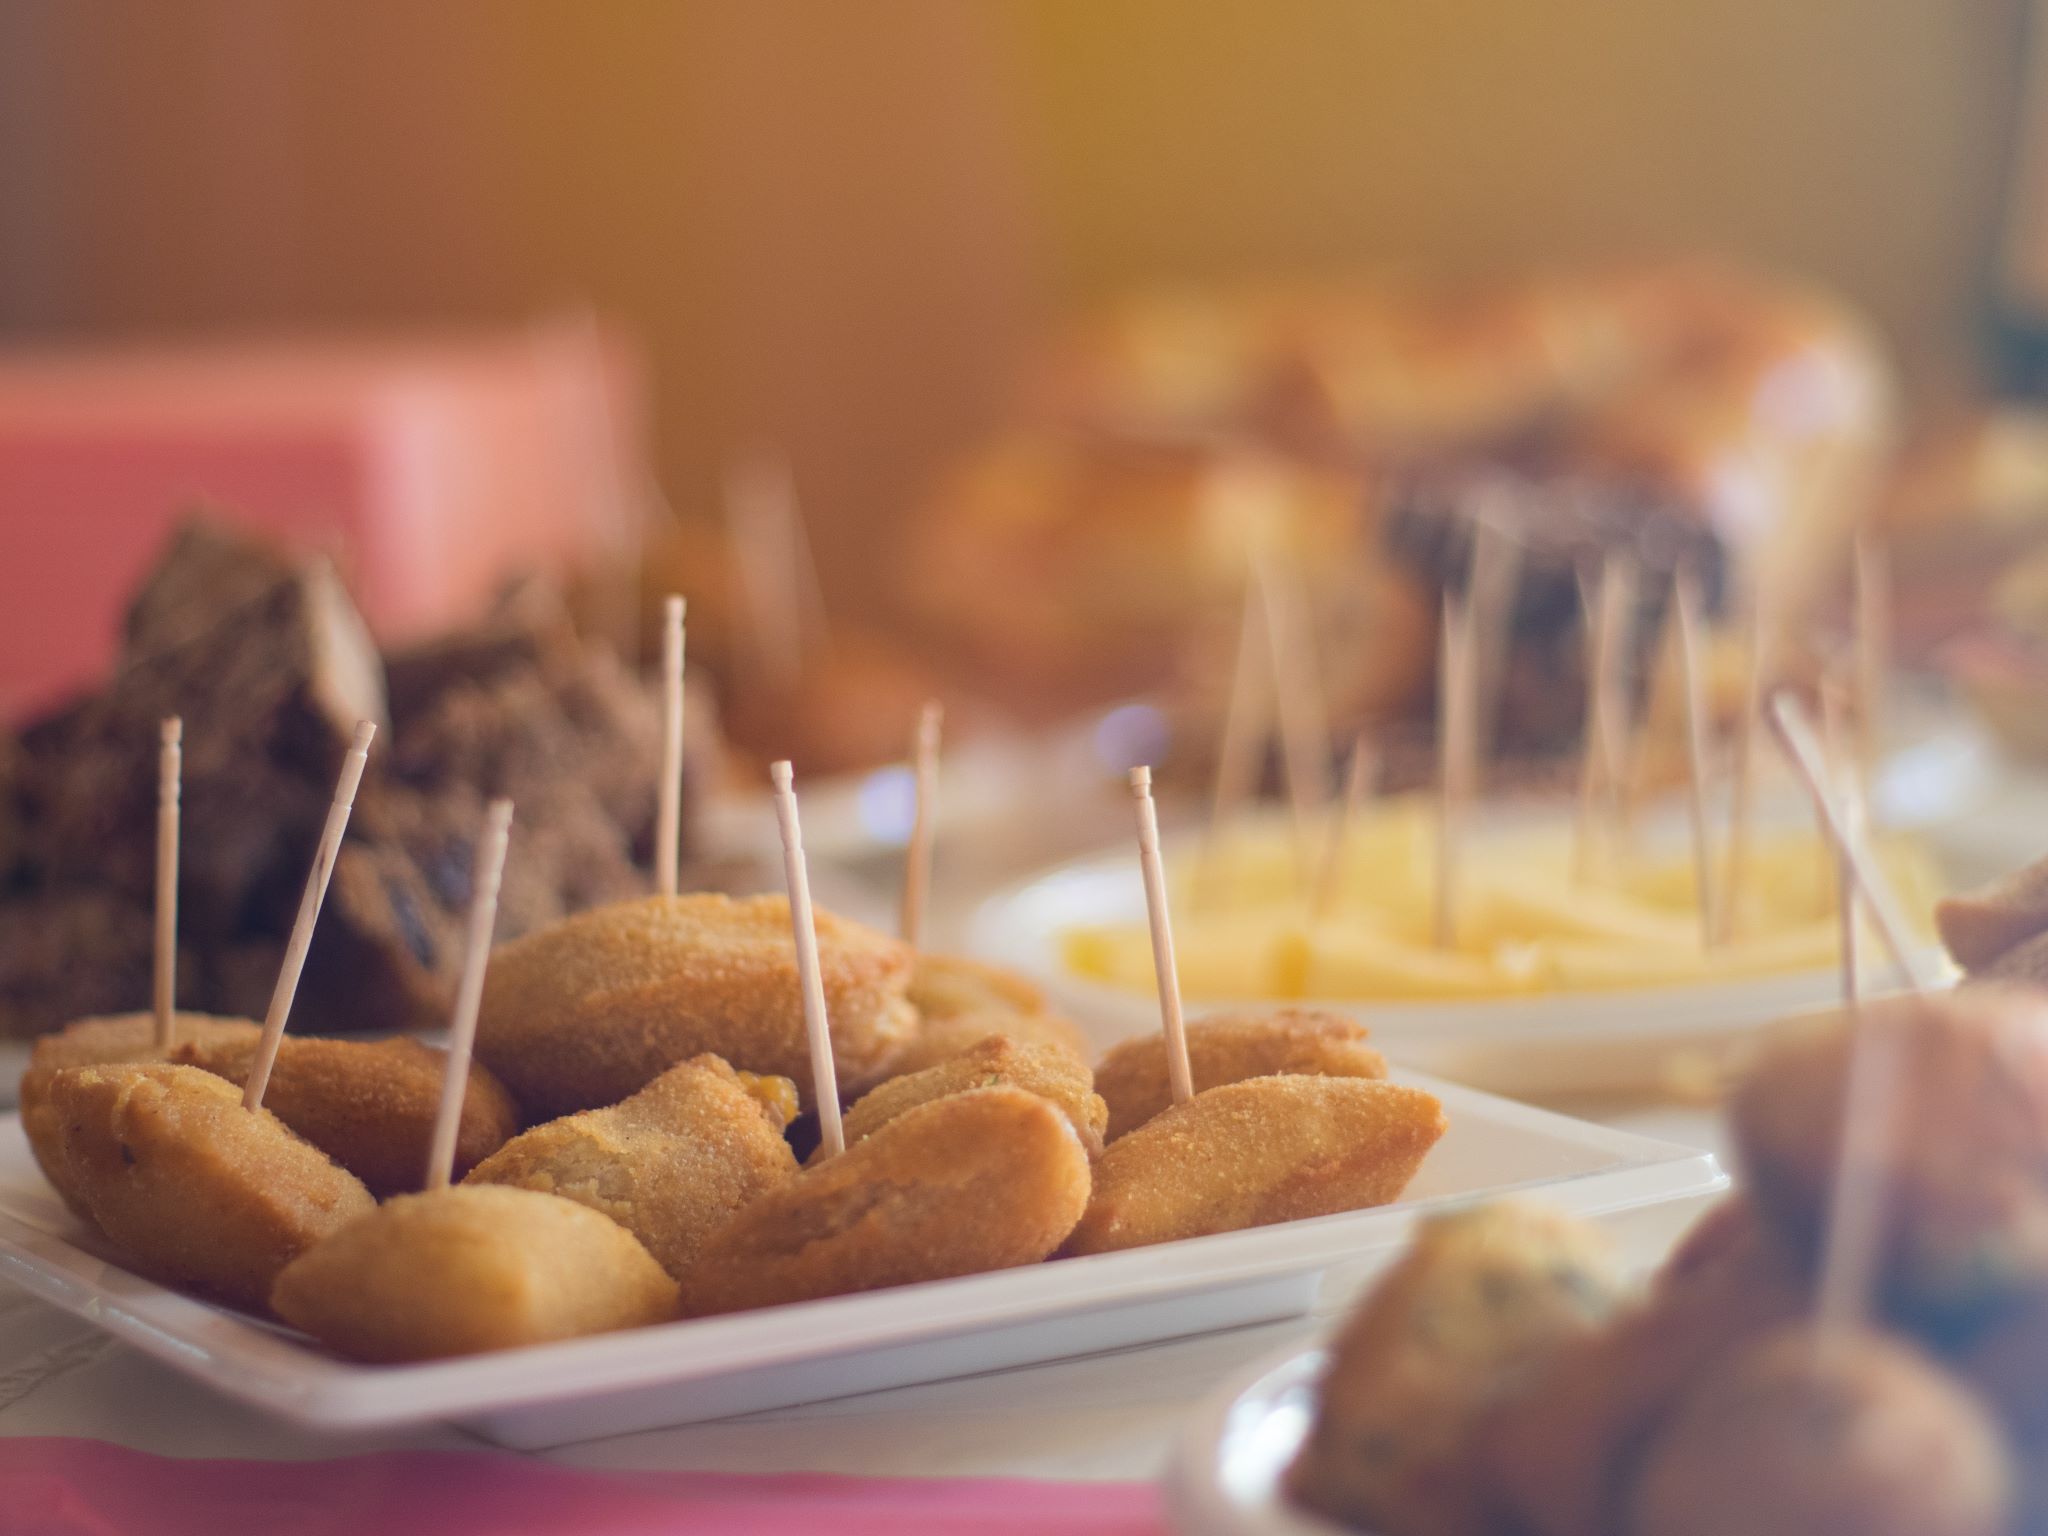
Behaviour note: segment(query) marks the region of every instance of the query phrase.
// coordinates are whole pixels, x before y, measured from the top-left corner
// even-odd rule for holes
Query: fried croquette
[[[1319,1387],[1320,1406],[1313,1430],[1288,1479],[1297,1502],[1340,1521],[1389,1536],[1481,1536],[1497,1528],[1482,1483],[1469,1475],[1470,1434],[1485,1405],[1565,1341],[1587,1334],[1615,1307],[1621,1287],[1612,1255],[1600,1232],[1561,1214],[1529,1205],[1495,1204],[1441,1217],[1422,1225],[1412,1246],[1338,1334]]]
[[[2044,859],[1974,890],[1945,897],[1934,904],[1934,920],[1937,933],[1957,965],[1972,973],[1984,971],[2021,943],[2048,931],[2048,859]]]
[[[1084,1069],[1094,1055],[1086,1034],[1074,1022],[1054,1013],[1023,1014],[992,1010],[924,1018],[914,1036],[888,1064],[893,1077],[914,1074],[953,1059],[991,1037],[1004,1037],[1025,1046],[1062,1050]]]
[[[59,1071],[49,1084],[49,1103],[61,1121],[65,1169],[100,1228],[142,1274],[253,1310],[264,1309],[277,1274],[293,1259],[350,1220],[376,1205],[362,1182],[291,1131],[269,1111],[244,1109],[239,1091],[224,1079],[194,1067],[159,1063],[75,1067]]]
[[[790,916],[785,898],[694,894],[641,898],[594,909],[499,947],[492,955],[474,1049],[533,1119],[614,1105],[678,1062],[710,1051],[741,1070],[790,1077],[809,1095],[809,1056]],[[916,1014],[906,997],[914,957],[907,945],[822,910],[816,914],[820,959],[840,1087],[854,1093],[875,1082],[916,1028]]]
[[[1689,1390],[1645,1452],[1624,1527],[1630,1536],[2000,1536],[2010,1528],[2016,1470],[2001,1432],[1982,1406],[1947,1372],[1901,1337],[1864,1332],[1826,1341],[1803,1324],[1772,1332],[1720,1360]]]
[[[356,1175],[379,1198],[422,1187],[447,1057],[445,1052],[405,1038],[368,1041],[282,1037],[262,1103],[288,1127]],[[454,1177],[458,1178],[520,1130],[518,1111],[506,1089],[480,1063],[471,1062],[455,1146]],[[240,1087],[245,1086],[257,1052],[256,1040],[237,1038],[189,1041],[174,1050],[173,1061],[202,1068]]]
[[[1741,1201],[1730,1201],[1703,1217],[1697,1240],[1680,1245],[1685,1260],[1666,1269],[1646,1300],[1627,1308],[1599,1332],[1566,1341],[1489,1407],[1475,1437],[1473,1476],[1484,1481],[1511,1517],[1502,1526],[1536,1536],[1609,1536],[1618,1530],[1627,1477],[1650,1433],[1700,1373],[1734,1347],[1805,1315],[1810,1303],[1810,1281],[1800,1265]]]
[[[1384,1056],[1366,1044],[1367,1029],[1350,1018],[1319,1010],[1284,1008],[1274,1010],[1217,1015],[1189,1024],[1185,1036],[1194,1091],[1259,1077],[1284,1074],[1382,1079],[1388,1074]],[[1109,1140],[1115,1140],[1167,1109],[1172,1102],[1164,1037],[1155,1031],[1123,1041],[1106,1053],[1096,1071],[1096,1088],[1109,1106]]]
[[[1065,1251],[1078,1256],[1375,1206],[1396,1200],[1447,1126],[1440,1102],[1421,1090],[1375,1079],[1281,1075],[1218,1086],[1170,1109],[1110,1145],[1096,1166],[1093,1196]]]
[[[1885,1300],[1910,1321],[1965,1329],[2002,1300],[2048,1287],[2048,996],[1985,985],[1922,998],[1900,997],[1786,1026],[1767,1038],[1729,1100],[1731,1126],[1757,1208],[1795,1249],[1812,1254],[1820,1243],[1836,1171],[1850,1064],[1858,1041],[1895,1052],[1896,1084],[1876,1170],[1887,1190],[1880,1266]]]
[[[463,1184],[395,1198],[346,1225],[297,1259],[277,1277],[271,1300],[277,1315],[347,1357],[372,1362],[405,1362],[485,1352],[664,1322],[676,1316],[677,1285],[631,1233],[583,1204],[536,1191],[500,1185]]]
[[[992,1086],[942,1098],[908,1111],[837,1156],[806,1170],[745,1208],[713,1238],[683,1282],[684,1310],[693,1315],[717,1314],[1030,1264],[1053,1253],[1083,1213],[1090,1188],[1089,1160],[1067,1117],[1045,1099],[1017,1088]]]
[[[972,1014],[995,1013],[1034,1015],[1048,1013],[1050,1004],[1041,988],[1027,978],[1006,968],[966,957],[918,953],[908,991],[909,1000],[926,1021]]]
[[[977,1088],[1011,1086],[1035,1093],[1053,1103],[1066,1115],[1091,1158],[1102,1155],[1107,1112],[1103,1099],[1093,1091],[1091,1073],[1062,1049],[1021,1044],[1003,1035],[985,1038],[961,1056],[913,1074],[892,1077],[861,1098],[844,1117],[844,1135],[850,1146],[909,1110],[942,1097]]]
[[[672,1276],[681,1276],[697,1258],[707,1238],[746,1204],[797,1175],[797,1161],[782,1133],[794,1109],[794,1088],[784,1079],[772,1080],[786,1092],[787,1115],[776,1102],[783,1094],[762,1095],[715,1054],[680,1063],[616,1106],[553,1120],[515,1137],[470,1172],[468,1183],[506,1185],[557,1195],[600,1212],[631,1232]]]
[[[19,1109],[22,1126],[37,1164],[68,1207],[81,1218],[91,1219],[82,1199],[71,1185],[63,1163],[61,1121],[48,1102],[49,1083],[56,1073],[69,1067],[164,1060],[157,1047],[154,1014],[136,1013],[81,1019],[37,1040],[19,1085]],[[254,1042],[260,1035],[260,1026],[248,1020],[182,1013],[176,1015],[176,1041],[198,1043]]]

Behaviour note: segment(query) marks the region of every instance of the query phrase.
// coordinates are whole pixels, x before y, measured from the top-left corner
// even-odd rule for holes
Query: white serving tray
[[[1631,1093],[1669,1083],[1676,1063],[1692,1058],[1712,1065],[1759,1024],[1836,1002],[1842,988],[1838,969],[1827,968],[1718,983],[1579,993],[1518,994],[1483,1000],[1298,999],[1298,1003],[1355,1017],[1371,1028],[1374,1043],[1400,1065],[1496,1092],[1527,1096]],[[1159,1027],[1154,996],[1078,977],[1063,962],[1062,935],[1077,926],[1144,922],[1146,905],[1135,848],[1075,861],[1028,878],[985,900],[970,921],[966,949],[1032,977],[1103,1046]],[[1188,1000],[1190,1015],[1280,1006],[1275,1000]],[[1892,985],[1889,970],[1866,955],[1867,990],[1882,991]],[[1944,952],[1928,943],[1920,956],[1935,974],[1949,971]]]
[[[1313,1419],[1315,1385],[1326,1358],[1323,1349],[1295,1346],[1280,1356],[1263,1359],[1204,1399],[1180,1433],[1164,1482],[1165,1505],[1172,1528],[1183,1536],[1345,1536],[1345,1528],[1290,1504],[1281,1482],[1305,1439]]]
[[[307,1426],[357,1430],[452,1419],[503,1445],[531,1449],[1068,1357],[1303,1314],[1315,1304],[1322,1280],[1350,1285],[1397,1253],[1419,1214],[1491,1195],[1536,1191],[1565,1210],[1596,1217],[1714,1193],[1727,1183],[1710,1154],[1559,1116],[1437,1081],[1403,1075],[1442,1098],[1451,1124],[1402,1202],[1393,1206],[1055,1263],[456,1360],[407,1366],[361,1366],[332,1358],[283,1328],[194,1300],[122,1270],[107,1247],[64,1209],[35,1167],[16,1116],[0,1117],[0,1275],[224,1393]]]

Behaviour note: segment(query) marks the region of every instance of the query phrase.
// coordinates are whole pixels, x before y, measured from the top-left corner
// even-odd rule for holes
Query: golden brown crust
[[[707,1239],[753,1199],[795,1177],[798,1167],[775,1113],[721,1058],[707,1054],[673,1067],[618,1105],[550,1121],[516,1137],[479,1164],[467,1177],[470,1184],[502,1184],[556,1195],[597,1210],[634,1234],[669,1274],[680,1277],[694,1263]]]
[[[893,1077],[862,1097],[844,1117],[844,1133],[848,1145],[863,1139],[911,1109],[940,1098],[978,1088],[1009,1086],[1035,1093],[1053,1103],[1067,1117],[1091,1158],[1101,1155],[1108,1112],[1102,1098],[1093,1091],[1091,1073],[1060,1048],[1022,1044],[1002,1036],[986,1037],[960,1056],[915,1073]]]
[[[929,1021],[969,1014],[1004,1013],[1030,1015],[1047,1013],[1049,1005],[1043,991],[1029,979],[1007,968],[965,957],[919,953],[907,995],[924,1020]]]
[[[80,1194],[72,1187],[63,1161],[61,1121],[48,1102],[49,1085],[56,1073],[68,1067],[163,1060],[156,1046],[154,1016],[146,1012],[82,1019],[37,1040],[19,1086],[19,1107],[23,1129],[39,1167],[74,1214],[92,1220]],[[254,1041],[260,1034],[260,1026],[251,1021],[188,1013],[176,1014],[176,1040],[194,1042]]]
[[[157,1063],[74,1067],[55,1074],[48,1099],[61,1120],[66,1171],[102,1230],[140,1273],[250,1309],[263,1311],[278,1273],[293,1259],[353,1218],[375,1208],[363,1183],[292,1132],[267,1110],[245,1111],[238,1091],[225,1080],[194,1067]]]
[[[1368,1031],[1353,1018],[1314,1009],[1280,1008],[1275,1010],[1214,1015],[1188,1025],[1186,1032],[1190,1069],[1195,1092],[1252,1078],[1282,1074],[1368,1078],[1386,1077],[1385,1057],[1365,1043]],[[1109,1139],[1114,1141],[1169,1107],[1172,1101],[1164,1037],[1154,1031],[1121,1042],[1105,1054],[1096,1072],[1096,1087],[1109,1107]]]
[[[1396,1200],[1447,1125],[1440,1102],[1421,1090],[1377,1080],[1290,1075],[1259,1078],[1207,1090],[1111,1144],[1096,1166],[1093,1197],[1065,1249],[1073,1254],[1104,1252],[1363,1208]]]
[[[812,1168],[750,1205],[714,1238],[683,1284],[685,1310],[693,1315],[723,1313],[1035,1263],[1053,1252],[1080,1216],[1089,1196],[1089,1160],[1066,1118],[1042,1097],[1001,1086],[954,1095],[912,1109],[838,1156]]]
[[[1320,1386],[1316,1424],[1288,1479],[1300,1503],[1362,1530],[1400,1532],[1402,1536],[1479,1536],[1498,1527],[1481,1482],[1469,1474],[1471,1436],[1485,1405],[1567,1340],[1590,1333],[1614,1306],[1621,1289],[1610,1247],[1596,1229],[1539,1207],[1504,1202],[1437,1218],[1421,1226],[1410,1249],[1351,1316],[1335,1341]]]
[[[1936,931],[1958,966],[1971,973],[1987,970],[2014,947],[2048,930],[2048,859],[2024,867],[1983,887],[1946,897],[1935,903],[1934,916]]]
[[[630,1233],[584,1205],[533,1191],[496,1185],[458,1185],[429,1193],[400,1196],[344,1227],[280,1273],[271,1298],[278,1315],[347,1357],[374,1362],[403,1362],[484,1352],[663,1322],[675,1316],[677,1286]]]
[[[446,1052],[407,1038],[367,1041],[286,1036],[281,1040],[262,1103],[288,1127],[356,1175],[378,1198],[422,1188],[447,1060]],[[520,1118],[509,1093],[481,1063],[471,1062],[458,1128],[453,1176],[457,1179],[518,1131]],[[237,1036],[187,1042],[176,1049],[172,1060],[214,1073],[239,1087],[246,1084],[258,1043]]]
[[[791,1077],[809,1102],[809,1062],[790,918],[784,898],[695,894],[642,898],[595,909],[498,948],[487,975],[476,1052],[536,1120],[617,1103],[677,1063],[710,1051],[739,1069]],[[905,997],[914,958],[906,945],[821,910],[817,915],[820,957],[840,1088],[853,1094],[879,1078],[890,1058],[915,1030],[916,1015]]]
[[[1072,1021],[1053,1013],[1021,1014],[992,1010],[923,1019],[915,1035],[890,1062],[891,1076],[909,1075],[949,1061],[992,1037],[1002,1037],[1027,1046],[1060,1049],[1085,1069],[1094,1054],[1086,1034]]]

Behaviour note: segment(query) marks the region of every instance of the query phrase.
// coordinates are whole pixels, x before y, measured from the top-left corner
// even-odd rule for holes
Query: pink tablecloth
[[[295,1536],[516,1536],[520,1533],[574,1533],[578,1536],[760,1536],[787,1532],[813,1536],[934,1536],[938,1533],[1062,1532],[1082,1536],[1158,1536],[1162,1530],[1154,1487],[1145,1483],[964,1479],[865,1478],[824,1475],[743,1476],[696,1473],[578,1471],[505,1454],[405,1451],[297,1462],[165,1458],[77,1437],[0,1438],[0,1530],[14,1536],[212,1536],[244,1530]]]

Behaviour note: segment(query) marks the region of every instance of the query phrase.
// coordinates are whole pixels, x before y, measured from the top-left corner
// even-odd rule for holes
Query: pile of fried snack
[[[1969,983],[1956,991],[1790,1021],[1769,1036],[1729,1101],[1745,1191],[1707,1214],[1642,1297],[1628,1295],[1598,1233],[1548,1211],[1506,1203],[1437,1219],[1350,1318],[1329,1357],[1312,1434],[1288,1477],[1292,1498],[1315,1512],[1377,1536],[1990,1536],[2048,1530],[2048,996],[2002,983]],[[1878,1195],[1866,1284],[1845,1286],[1841,1305],[1819,1301],[1825,1259],[1854,1046],[1888,1047],[1895,1089],[1854,1166]]]
[[[182,1014],[170,1052],[158,1050],[148,1014],[83,1021],[40,1041],[22,1085],[23,1126],[51,1183],[129,1268],[152,1279],[297,1325],[343,1355],[381,1362],[454,1355],[943,1278],[1355,1209],[1396,1199],[1446,1125],[1433,1096],[1393,1082],[1353,1021],[1298,1011],[1212,1019],[1189,1027],[1194,1096],[1174,1104],[1161,1038],[1126,1041],[1090,1072],[1085,1039],[1023,979],[970,961],[935,957],[828,913],[817,914],[821,969],[844,1113],[845,1152],[799,1160],[811,1078],[789,907],[784,899],[693,894],[637,898],[595,908],[498,947],[487,976],[450,1186],[421,1191],[446,1055],[415,1041],[284,1038],[259,1110],[242,1107],[259,1028],[250,1022]]]

